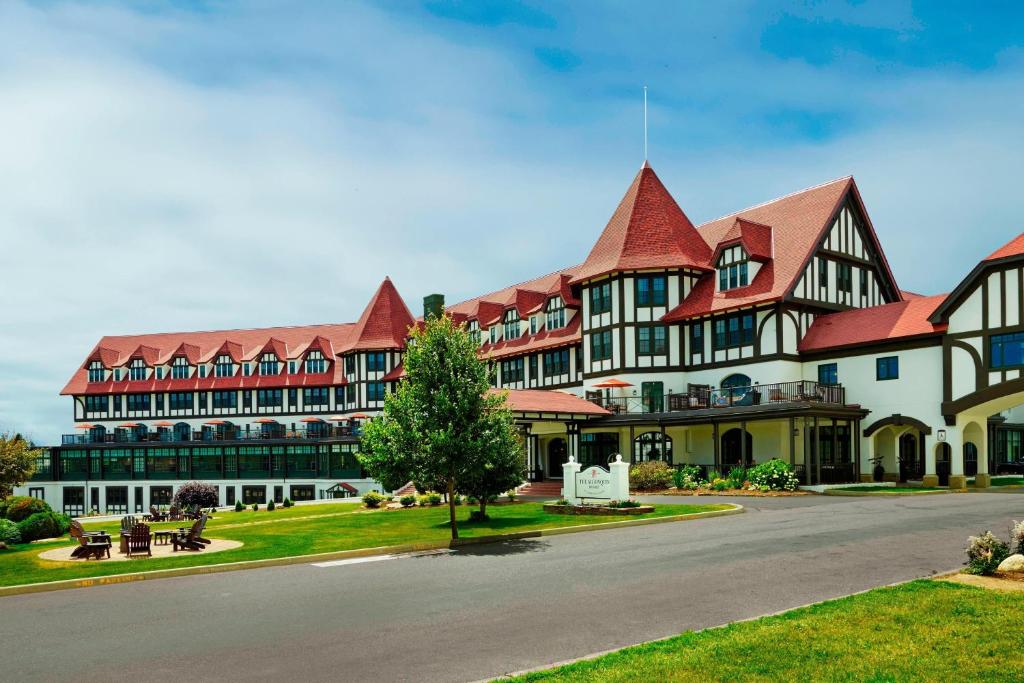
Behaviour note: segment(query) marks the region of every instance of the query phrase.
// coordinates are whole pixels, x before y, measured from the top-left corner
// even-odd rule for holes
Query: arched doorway
[[[920,450],[920,444],[924,444],[916,434],[907,432],[899,437],[898,455],[899,471],[899,482],[905,482],[911,479],[921,479],[924,474],[924,460]]]
[[[965,476],[970,477],[976,476],[978,471],[978,447],[973,443],[967,442],[963,444],[964,472]]]
[[[751,434],[739,428],[734,428],[725,432],[721,438],[721,454],[722,474],[727,474],[731,467],[740,466],[749,467],[753,465],[753,442]],[[745,452],[745,463],[743,458]]]
[[[89,430],[89,440],[93,443],[103,443],[106,439],[106,428],[101,425],[94,425]]]
[[[658,432],[648,432],[635,437],[633,445],[633,462],[640,462],[650,460],[662,460],[672,462],[672,438]]]
[[[563,474],[562,466],[567,459],[567,448],[565,439],[559,438],[554,438],[548,444],[548,477],[562,478]]]
[[[191,428],[189,424],[184,422],[180,422],[175,424],[173,428],[174,438],[177,441],[186,441],[190,440],[191,434]]]
[[[936,474],[938,478],[938,484],[941,486],[948,486],[951,469],[951,458],[952,450],[948,443],[943,442],[936,445]]]

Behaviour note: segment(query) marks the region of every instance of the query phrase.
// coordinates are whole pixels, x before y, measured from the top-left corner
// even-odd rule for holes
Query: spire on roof
[[[414,317],[390,279],[386,277],[373,296],[357,322],[349,342],[344,350],[375,349],[403,349],[409,328],[414,322]]]
[[[616,271],[631,269],[689,267],[706,270],[712,251],[661,182],[649,163],[645,161],[584,263],[576,273],[572,282],[579,282]]]

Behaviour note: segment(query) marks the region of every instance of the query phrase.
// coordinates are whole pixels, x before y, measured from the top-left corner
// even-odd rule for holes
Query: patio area
[[[175,551],[170,543],[162,544],[152,544],[151,549],[152,555],[138,554],[128,555],[120,552],[116,541],[111,548],[110,558],[103,557],[99,562],[117,562],[163,558],[174,556],[180,556],[187,551]],[[72,556],[78,546],[61,546],[39,554],[39,559],[58,562],[81,563],[91,563],[95,564],[98,560]],[[206,554],[236,549],[242,547],[243,543],[235,540],[217,539],[210,538],[210,542],[201,553]]]

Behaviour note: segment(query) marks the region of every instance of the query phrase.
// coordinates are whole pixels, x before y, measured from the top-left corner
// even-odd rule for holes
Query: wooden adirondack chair
[[[155,506],[151,505],[149,515],[150,521],[155,522],[161,522],[167,520],[167,515],[159,511]]]
[[[188,550],[199,551],[203,550],[210,541],[201,537],[207,521],[208,515],[204,513],[201,518],[195,521],[189,531],[185,535],[176,534],[171,538],[174,553],[180,548]]]
[[[144,551],[147,555],[152,556],[151,548],[152,538],[149,525],[140,523],[133,526],[128,536],[122,538],[126,538],[126,545],[125,554],[130,557],[135,554],[140,554]]]
[[[72,557],[77,558],[83,557],[87,559],[91,556],[98,560],[103,558],[104,553],[109,559],[111,543],[109,537],[102,532],[85,532],[80,522],[72,519],[70,531],[70,535],[78,540],[79,546],[72,551]]]
[[[170,508],[168,517],[169,521],[181,521],[183,518],[179,507],[173,504]]]

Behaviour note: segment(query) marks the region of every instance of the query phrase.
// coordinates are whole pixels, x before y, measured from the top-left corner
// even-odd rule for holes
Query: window
[[[511,309],[505,312],[503,320],[503,338],[507,340],[515,339],[519,337],[520,323],[520,318],[517,310]]]
[[[480,331],[479,320],[470,320],[468,324],[468,331],[469,335],[477,345],[479,345],[481,336]]]
[[[355,374],[356,370],[356,359],[354,355],[349,355],[345,357],[345,373],[350,375]]]
[[[303,400],[305,406],[324,406],[328,405],[328,391],[327,387],[309,387],[303,389]]]
[[[346,403],[355,403],[357,400],[357,390],[356,385],[352,384],[346,386]]]
[[[641,327],[637,328],[637,353],[640,355],[662,355],[666,353],[666,326],[655,326],[653,327]]]
[[[217,357],[215,364],[215,377],[228,377],[234,375],[234,369],[231,357],[227,355],[221,355]]]
[[[876,381],[899,379],[899,368],[897,355],[890,357],[884,357],[876,359]]]
[[[185,357],[179,356],[173,359],[171,370],[172,379],[187,379],[190,373],[190,369],[188,361]]]
[[[553,351],[547,352],[543,355],[544,373],[545,377],[565,374],[570,371],[569,362],[569,349],[561,349]]]
[[[298,501],[315,500],[315,487],[312,485],[290,485],[290,497],[292,501]]]
[[[666,303],[666,276],[644,276],[636,278],[636,302],[637,306],[664,306]]]
[[[385,370],[385,352],[371,352],[366,355],[367,363],[367,372],[377,372]]]
[[[529,358],[529,377],[531,381],[535,382],[538,377],[538,355],[530,355]]]
[[[102,362],[97,360],[90,363],[88,369],[88,382],[100,382],[104,380],[105,371]]]
[[[315,350],[308,353],[305,362],[305,372],[310,373],[322,373],[326,371],[326,360],[321,351]]]
[[[818,281],[820,287],[825,288],[828,286],[828,260],[823,257],[818,257],[817,261],[818,267]]]
[[[216,409],[235,409],[237,406],[237,392],[233,391],[214,391],[212,397],[212,406]]]
[[[590,299],[591,303],[590,312],[593,315],[611,311],[611,284],[607,281],[601,284],[591,286],[590,291]]]
[[[242,503],[248,505],[255,504],[262,504],[266,502],[266,486],[242,486]]]
[[[171,392],[169,395],[169,409],[173,411],[176,410],[193,410],[193,392]]]
[[[537,333],[539,321],[539,316],[534,315],[530,317],[529,321],[529,331],[530,335],[534,335]]]
[[[867,269],[862,268],[858,270],[859,275],[860,295],[862,296],[866,296],[868,292],[868,273]]]
[[[733,246],[724,250],[718,261],[719,291],[725,291],[739,287],[747,286],[749,282],[749,273],[748,256],[745,250],[739,246]]]
[[[593,333],[590,335],[591,347],[591,360],[594,361],[611,358],[612,354],[612,339],[610,329],[602,332]]]
[[[502,373],[502,385],[507,384],[524,381],[524,365],[523,358],[518,358],[502,361],[501,369]]]
[[[495,344],[497,342],[498,338],[499,327],[496,325],[490,326],[489,335],[489,340],[491,344]]]
[[[128,411],[150,411],[150,394],[127,394],[127,407]]]
[[[87,413],[100,412],[105,413],[108,411],[109,397],[105,395],[89,395],[85,397],[85,409]]]
[[[145,360],[136,358],[132,362],[129,371],[129,377],[131,381],[141,381],[146,379],[146,369]]]
[[[751,344],[754,340],[754,313],[745,313],[715,320],[714,327],[715,332],[713,341],[715,349],[726,349]]]
[[[257,390],[257,406],[262,408],[271,407],[282,407],[283,395],[281,388],[275,389],[261,389]]]
[[[273,353],[266,353],[262,355],[259,365],[259,375],[274,375],[278,374],[278,357]]]
[[[1011,334],[993,335],[990,339],[990,368],[1010,368],[1024,366],[1024,333],[1015,333]]]
[[[235,505],[236,494],[236,490],[235,486],[227,486],[225,490],[225,504],[229,506]]]
[[[297,365],[295,360],[289,360],[288,363],[288,373],[290,374],[294,374],[296,373]]]
[[[691,356],[702,354],[704,349],[703,334],[703,322],[698,322],[690,325],[690,350]]]
[[[173,488],[170,486],[152,486],[150,489],[150,503],[153,505],[167,505],[171,504],[173,495]]]
[[[838,380],[837,363],[830,363],[818,365],[818,383],[825,385],[834,385],[838,384]]]
[[[205,378],[207,374],[207,366],[205,365],[202,365],[198,366],[198,374],[200,378]]]
[[[565,326],[565,313],[564,302],[560,296],[556,296],[551,298],[547,301],[545,313],[546,317],[545,325],[548,330],[558,329]]]
[[[380,401],[384,400],[385,392],[385,386],[384,382],[367,382],[367,401]]]
[[[156,379],[160,380],[163,379],[163,367],[158,365],[155,369],[155,373]]]
[[[837,289],[839,292],[852,293],[852,269],[850,265],[845,263],[837,263],[836,273]]]
[[[243,375],[246,376],[250,376],[251,374],[251,364],[247,362],[243,364],[242,369],[243,367]]]

